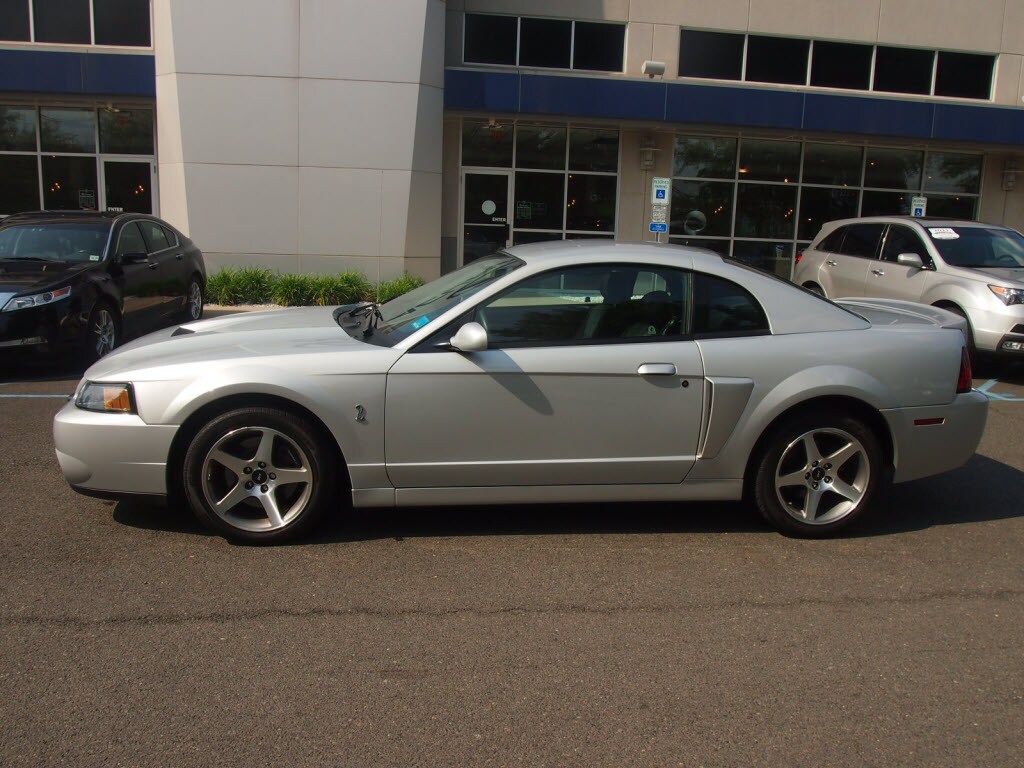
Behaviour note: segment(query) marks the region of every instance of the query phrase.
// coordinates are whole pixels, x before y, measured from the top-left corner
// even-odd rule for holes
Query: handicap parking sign
[[[663,189],[655,189],[655,195],[656,199],[664,200],[667,196],[667,190]]]

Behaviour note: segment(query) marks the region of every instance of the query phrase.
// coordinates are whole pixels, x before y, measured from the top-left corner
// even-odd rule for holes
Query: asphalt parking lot
[[[79,371],[45,367],[0,371],[0,766],[68,765],[377,766],[1019,765],[1024,744],[1024,367],[974,381],[992,397],[988,428],[977,456],[959,471],[893,488],[888,510],[837,541],[797,541],[772,533],[739,504],[611,505],[357,513],[331,522],[314,540],[280,548],[239,548],[207,534],[184,513],[87,499],[68,490],[55,463],[49,426]]]

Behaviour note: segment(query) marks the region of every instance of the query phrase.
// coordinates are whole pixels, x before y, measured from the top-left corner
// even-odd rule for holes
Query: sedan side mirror
[[[902,253],[897,256],[897,263],[901,265],[912,267],[919,269],[924,269],[924,264],[920,255],[916,253]]]
[[[486,330],[478,322],[468,322],[461,326],[454,336],[450,340],[450,345],[452,349],[462,352],[474,352],[483,351],[488,348],[488,340]]]

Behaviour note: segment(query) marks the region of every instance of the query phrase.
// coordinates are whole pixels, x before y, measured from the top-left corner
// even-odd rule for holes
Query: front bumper
[[[1001,307],[994,311],[972,308],[967,311],[974,334],[975,346],[982,351],[1020,357],[1024,357],[1024,349],[1003,346],[1007,342],[1024,343],[1024,304],[1007,307]]]
[[[76,342],[81,338],[85,324],[81,317],[80,303],[74,296],[69,300],[64,300],[47,305],[0,313],[0,350],[24,349],[45,347],[52,348]]]
[[[903,482],[930,476],[960,467],[974,455],[985,429],[989,400],[982,392],[973,391],[957,395],[952,403],[945,405],[882,410],[882,414],[889,425],[894,440],[894,482]],[[932,423],[939,419],[942,423]]]
[[[54,439],[57,458],[66,481],[75,489],[93,495],[151,494],[167,495],[166,467],[171,445],[178,427],[174,425],[149,425],[136,415],[99,413],[82,410],[69,401],[56,415],[54,421]]]

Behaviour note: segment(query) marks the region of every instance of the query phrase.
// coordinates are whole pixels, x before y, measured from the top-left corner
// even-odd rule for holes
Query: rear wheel
[[[252,407],[231,411],[212,420],[198,432],[187,449],[184,461],[184,488],[189,505],[199,520],[211,529],[232,540],[250,543],[275,543],[294,537],[311,529],[335,498],[335,469],[324,465],[334,453],[308,419],[279,409]]]
[[[184,309],[184,313],[189,321],[197,321],[202,318],[204,306],[204,296],[202,283],[198,277],[194,275],[190,280],[186,295],[186,303]]]
[[[880,441],[873,431],[858,419],[838,411],[824,411],[818,414],[808,413],[795,416],[775,429],[766,442],[757,465],[755,481],[755,500],[762,515],[781,532],[798,537],[817,538],[833,535],[870,510],[889,478]]]

